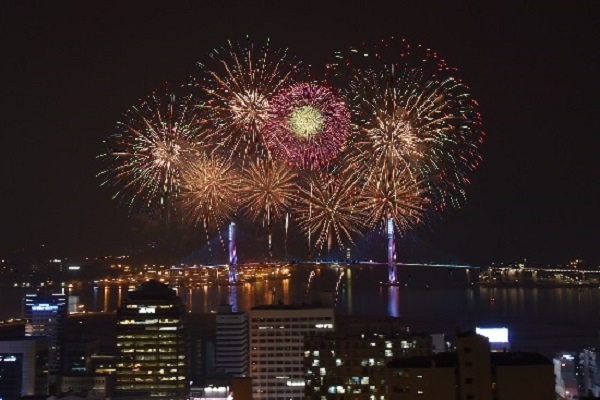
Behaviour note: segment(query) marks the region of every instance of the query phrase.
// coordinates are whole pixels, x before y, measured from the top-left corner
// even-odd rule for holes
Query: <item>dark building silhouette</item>
[[[467,332],[457,335],[457,352],[443,352],[429,356],[413,357],[393,360],[388,365],[387,377],[388,391],[386,398],[390,399],[441,400],[482,400],[555,399],[553,365],[549,360],[538,353],[524,352],[490,352],[489,339],[473,332]]]

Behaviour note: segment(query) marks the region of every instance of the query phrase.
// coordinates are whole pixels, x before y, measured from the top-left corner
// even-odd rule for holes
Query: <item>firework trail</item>
[[[332,90],[324,86],[307,83],[300,83],[288,87],[273,97],[268,112],[268,117],[263,133],[265,145],[273,156],[299,168],[313,170],[320,169],[330,164],[336,157],[345,144],[349,133],[350,114],[344,102],[334,94]]]
[[[345,271],[342,270],[338,279],[338,280],[336,284],[335,293],[334,308],[337,304],[337,303],[339,296],[339,289],[341,285],[341,282],[345,274]]]
[[[306,292],[306,296],[310,295],[309,294],[310,289],[312,281],[315,275],[314,269],[312,272],[311,270],[309,277]]]
[[[155,93],[140,104],[129,109],[124,115],[124,122],[118,122],[117,131],[107,139],[108,150],[99,156],[109,164],[108,168],[99,173],[104,185],[117,188],[114,197],[126,203],[131,211],[138,206],[144,210],[154,211],[160,208],[169,208],[170,200],[181,193],[185,171],[202,150],[201,137],[204,129],[193,99],[189,97],[176,98],[171,94],[166,93],[160,94]]]
[[[262,218],[267,227],[269,255],[272,256],[271,222],[280,219],[291,207],[298,189],[297,180],[297,174],[285,164],[269,159],[260,159],[250,162],[241,174],[239,189],[240,207],[241,211],[250,216],[255,221]]]
[[[293,81],[295,75],[301,76],[301,64],[283,50],[271,50],[269,42],[259,47],[249,41],[244,44],[230,41],[227,46],[214,50],[210,55],[211,60],[209,64],[197,64],[202,68],[203,78],[195,83],[204,93],[207,100],[203,106],[209,113],[209,119],[213,125],[219,148],[236,157],[243,158],[265,156],[265,151],[262,142],[262,131],[266,121],[271,96]]]

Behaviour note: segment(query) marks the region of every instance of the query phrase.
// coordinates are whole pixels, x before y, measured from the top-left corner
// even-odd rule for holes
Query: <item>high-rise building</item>
[[[249,313],[250,321],[250,374],[252,378],[253,392],[253,399],[303,399],[305,385],[303,365],[305,337],[312,335],[322,335],[334,331],[334,308],[323,308],[307,306],[268,305],[253,308]]]
[[[68,313],[67,304],[67,295],[61,294],[40,292],[36,294],[27,294],[24,299],[26,324],[25,331],[25,336],[44,336],[48,338],[48,389],[50,393],[54,393],[58,387],[58,379],[62,369],[65,338],[65,326]]]
[[[167,286],[154,280],[150,280],[130,292],[119,308],[117,314],[117,345],[118,355],[116,367],[116,376],[115,399],[146,400],[150,398],[158,398],[162,400],[184,400],[189,396],[188,345],[188,333],[184,318],[185,309],[175,292]]]
[[[227,373],[233,376],[244,376],[248,374],[248,314],[241,312],[233,312],[231,305],[221,305],[216,316],[216,369]]]

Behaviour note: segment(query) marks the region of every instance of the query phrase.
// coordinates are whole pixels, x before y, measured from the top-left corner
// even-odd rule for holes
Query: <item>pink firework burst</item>
[[[350,114],[344,102],[327,87],[310,83],[299,83],[291,86],[279,92],[271,100],[263,133],[263,138],[266,146],[273,156],[294,166],[304,169],[316,170],[330,165],[345,144],[350,131]]]

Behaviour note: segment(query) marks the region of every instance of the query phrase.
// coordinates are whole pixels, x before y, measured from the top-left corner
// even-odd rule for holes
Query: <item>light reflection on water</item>
[[[237,286],[214,285],[191,288],[178,288],[178,294],[190,312],[197,313],[216,311],[219,304],[230,303],[240,311],[246,311],[257,305],[282,303],[287,304],[311,303],[318,299],[335,301],[336,312],[340,314],[394,316],[402,317],[408,326],[429,332],[453,333],[457,327],[464,329],[476,326],[506,326],[510,328],[513,347],[547,353],[559,346],[564,350],[577,349],[583,346],[597,346],[600,323],[600,288],[547,288],[529,287],[507,288],[487,288],[467,285],[474,272],[428,267],[405,267],[399,269],[399,279],[408,286],[392,287],[382,286],[378,283],[386,279],[387,266],[370,266],[348,269],[304,265],[293,267],[291,279],[248,283]],[[110,286],[98,288],[84,286],[71,289],[70,294],[79,296],[86,311],[113,312],[127,295],[128,286]],[[23,295],[32,290],[3,288],[1,295],[0,320],[21,316]],[[339,280],[338,294],[334,293]]]

